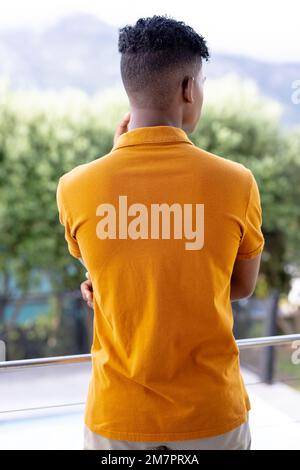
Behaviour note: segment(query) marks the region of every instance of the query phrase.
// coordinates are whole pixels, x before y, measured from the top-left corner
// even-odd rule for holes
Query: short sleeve
[[[251,178],[250,193],[246,212],[244,230],[241,239],[236,259],[250,259],[259,255],[263,250],[264,244],[265,242],[261,227],[262,225],[262,211],[258,186],[254,176],[250,170]]]
[[[56,196],[57,203],[59,215],[59,220],[61,224],[65,227],[65,240],[67,241],[69,253],[76,258],[81,258],[81,253],[78,244],[75,237],[72,234],[70,220],[69,216],[66,209],[65,201],[63,196],[62,183],[60,178],[58,185]]]

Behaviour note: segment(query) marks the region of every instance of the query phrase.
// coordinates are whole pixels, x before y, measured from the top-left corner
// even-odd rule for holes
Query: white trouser
[[[251,450],[251,436],[249,424],[249,412],[247,415],[247,420],[240,426],[226,433],[208,438],[204,438],[192,440],[149,442],[118,440],[110,439],[93,432],[84,424],[84,450]]]

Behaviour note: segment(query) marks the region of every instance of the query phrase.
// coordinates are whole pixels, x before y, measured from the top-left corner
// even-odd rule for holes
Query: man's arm
[[[260,266],[261,256],[261,252],[259,255],[253,258],[249,259],[237,259],[235,262],[231,279],[231,290],[230,297],[231,301],[235,301],[244,298],[246,298],[252,295],[255,289],[256,284]]]
[[[264,238],[261,227],[262,225],[262,210],[260,202],[260,196],[258,186],[253,174],[249,169],[250,183],[250,193],[247,207],[243,232],[233,268],[231,279],[231,301],[237,300],[251,296],[254,292],[257,280],[264,243]]]

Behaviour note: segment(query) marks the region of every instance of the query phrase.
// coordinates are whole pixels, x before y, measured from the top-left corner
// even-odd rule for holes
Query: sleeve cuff
[[[263,250],[264,246],[264,242],[263,242],[254,250],[250,252],[246,253],[238,253],[236,257],[236,259],[242,259],[240,260],[246,259],[250,259],[255,257],[259,255]]]

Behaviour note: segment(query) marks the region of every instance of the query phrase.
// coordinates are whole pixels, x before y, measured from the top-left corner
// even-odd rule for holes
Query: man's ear
[[[194,77],[185,77],[182,82],[182,88],[183,96],[184,100],[192,104],[194,101]]]

